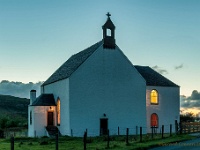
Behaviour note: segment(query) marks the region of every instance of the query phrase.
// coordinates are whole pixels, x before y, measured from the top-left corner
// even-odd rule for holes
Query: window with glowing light
[[[154,112],[151,116],[151,127],[158,127],[158,115],[155,113]]]
[[[57,124],[60,125],[60,99],[58,99],[57,102]]]
[[[152,90],[151,93],[151,104],[158,104],[158,92],[156,90]]]

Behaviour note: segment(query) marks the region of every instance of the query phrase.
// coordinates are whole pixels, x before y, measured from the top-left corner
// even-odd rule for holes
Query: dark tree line
[[[183,122],[194,122],[196,118],[195,116],[194,118],[194,113],[191,112],[186,114],[181,114],[180,117],[180,121]]]

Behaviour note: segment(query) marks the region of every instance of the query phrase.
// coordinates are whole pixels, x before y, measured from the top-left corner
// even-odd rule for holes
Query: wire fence
[[[150,133],[157,134],[161,134],[163,129],[163,133],[167,133],[169,134],[176,133],[179,127],[178,126],[180,125],[176,124],[164,124],[166,125],[161,125],[158,127],[148,127],[144,126],[126,127],[120,127],[120,126],[113,128],[109,128],[105,130],[109,130],[110,135],[126,135],[127,133],[127,128],[129,131],[129,135],[139,135],[140,133],[140,128],[142,128],[142,134],[152,134]],[[73,129],[69,130],[71,131],[65,132],[66,135],[74,137],[78,136],[82,136],[85,131],[87,132],[87,136],[92,137],[106,134],[107,132],[108,131],[104,131],[98,128],[94,129],[87,128],[81,132],[79,131],[81,130]]]
[[[101,134],[101,130],[100,132],[99,129],[92,129],[90,130],[86,128],[85,130],[80,133],[78,130],[72,129],[69,133],[69,135],[73,136],[78,134],[78,135],[82,134],[83,142],[83,149],[86,150],[89,143],[91,143],[96,139],[94,138],[99,138],[103,141],[106,142],[106,147],[109,148],[111,143],[118,142],[122,142],[127,145],[136,143],[141,142],[146,142],[151,140],[160,139],[166,138],[172,136],[172,133],[181,134],[182,132],[180,131],[181,127],[176,121],[175,124],[172,124],[162,125],[158,127],[151,127],[150,129],[151,133],[147,133],[148,127],[137,126],[128,128],[124,127],[111,128],[107,130],[104,134]],[[55,140],[55,149],[58,150],[59,148],[59,142],[62,137],[59,133],[59,130],[57,130],[56,135],[55,133],[53,137]],[[14,150],[14,146],[16,133],[15,135],[14,133],[10,140],[11,144],[11,150]],[[100,136],[96,136],[96,134],[93,134],[99,131]],[[174,131],[171,130],[174,129]]]
[[[176,133],[174,135],[185,133],[184,131],[187,129],[187,131],[194,132],[200,132],[200,123],[179,123],[179,125],[176,121],[175,124],[172,124],[162,125],[158,127],[151,127],[151,132],[149,133],[145,132],[149,129],[146,127],[138,126],[126,128],[127,127],[120,127],[108,129],[105,133],[100,135],[102,136],[94,136],[97,135],[92,133],[97,131],[97,129],[90,130],[86,129],[81,133],[76,132],[79,130],[75,130],[71,129],[70,133],[72,137],[73,135],[74,134],[82,134],[83,144],[83,149],[86,150],[89,143],[91,143],[97,138],[101,139],[101,141],[105,143],[107,148],[109,148],[111,143],[116,142],[122,142],[127,145],[136,143],[141,142],[146,142],[151,140],[160,139],[166,138],[172,136],[172,133]],[[61,135],[60,137],[59,130],[57,130],[56,134],[51,137],[55,140],[55,149],[58,150],[59,148],[59,139],[63,139]],[[11,150],[14,150],[14,145],[16,133],[15,135],[14,133],[10,140],[11,144]],[[194,127],[195,128],[197,129],[195,131]],[[116,134],[111,134],[111,133],[115,133]],[[101,133],[101,132],[102,131],[98,132]]]

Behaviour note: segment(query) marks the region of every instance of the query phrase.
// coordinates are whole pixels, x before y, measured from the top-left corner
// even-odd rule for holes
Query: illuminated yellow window
[[[57,124],[60,125],[60,99],[58,99],[57,102]]]
[[[151,93],[151,103],[154,104],[158,104],[158,92],[156,90],[152,90]]]

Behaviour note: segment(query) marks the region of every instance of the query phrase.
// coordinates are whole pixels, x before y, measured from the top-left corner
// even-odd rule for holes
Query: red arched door
[[[151,127],[158,127],[158,115],[155,113],[154,112],[151,116]]]

